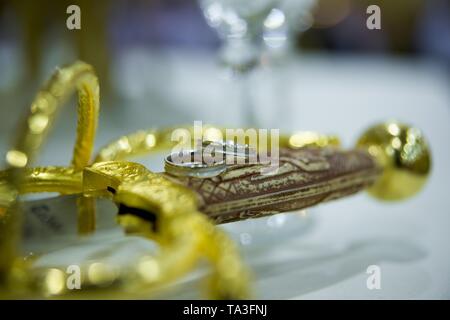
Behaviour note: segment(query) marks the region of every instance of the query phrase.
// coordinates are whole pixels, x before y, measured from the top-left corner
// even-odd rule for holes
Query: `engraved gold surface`
[[[416,128],[394,121],[384,123],[374,126],[368,129],[357,142],[357,146],[369,152],[378,162],[383,169],[383,174],[372,187],[368,189],[368,192],[375,197],[382,200],[401,200],[412,196],[419,192],[425,184],[431,172],[431,154],[427,144],[420,130]]]
[[[103,162],[97,163],[87,169],[85,176],[86,182],[85,190],[88,194],[90,190],[110,190],[114,202],[121,206],[142,210],[147,213],[156,215],[156,220],[149,223],[131,214],[119,214],[119,223],[130,233],[137,233],[154,240],[162,245],[160,255],[153,257],[144,258],[143,264],[148,264],[152,268],[143,268],[140,264],[135,271],[138,281],[134,282],[134,286],[142,287],[157,286],[176,279],[192,269],[203,255],[214,265],[208,293],[213,298],[243,298],[248,297],[248,278],[247,273],[238,256],[237,250],[231,240],[224,234],[213,226],[197,209],[197,199],[195,193],[188,189],[167,179],[159,174],[152,173],[143,166],[135,163],[123,161],[119,162]],[[234,268],[225,268],[228,262],[233,264]],[[157,273],[152,275],[152,270]]]
[[[118,220],[127,233],[140,235],[156,241],[162,246],[158,256],[146,256],[136,265],[121,271],[120,275],[114,278],[108,289],[126,286],[135,290],[144,290],[148,293],[153,292],[165,284],[179,278],[194,268],[202,257],[206,257],[214,267],[209,282],[207,293],[210,298],[245,298],[249,296],[248,272],[240,260],[237,249],[232,241],[221,231],[215,228],[204,215],[197,211],[197,198],[194,192],[178,184],[172,182],[159,174],[152,173],[140,164],[123,161],[119,162],[100,162],[86,168],[82,175],[71,168],[52,167],[27,169],[20,192],[34,192],[59,191],[55,187],[62,188],[68,193],[77,193],[84,190],[85,195],[108,196],[119,205],[123,205],[157,215],[156,221],[157,229],[148,222],[130,214],[120,214]],[[71,294],[66,288],[57,284],[66,280],[67,274],[56,268],[51,269],[31,269],[26,275],[21,273],[21,278],[30,283],[40,283],[39,291],[50,296]],[[83,279],[83,288],[94,288],[101,289],[105,282]],[[0,179],[9,173],[2,171]],[[101,275],[105,275],[101,271],[97,271]]]
[[[232,241],[221,231],[215,228],[204,215],[198,212],[196,194],[190,190],[165,178],[159,174],[152,173],[140,164],[123,161],[119,162],[101,162],[85,169],[83,176],[84,184],[83,189],[86,194],[109,195],[115,203],[156,215],[155,225],[126,212],[119,215],[118,220],[127,233],[140,235],[156,241],[162,246],[158,256],[146,256],[136,265],[121,271],[120,275],[114,278],[108,289],[126,286],[135,290],[144,290],[148,293],[154,292],[163,285],[184,275],[197,265],[202,257],[206,257],[213,266],[213,272],[210,278],[207,292],[210,298],[247,298],[249,294],[247,270],[240,260],[237,249]],[[71,293],[62,286],[56,285],[67,278],[66,273],[56,268],[51,269],[31,269],[27,275],[22,275],[27,282],[40,284],[39,291],[51,295],[62,295]],[[65,169],[67,174],[74,178],[68,180],[62,174],[64,168],[51,167],[40,169],[30,169],[27,173],[53,177],[52,182],[60,186],[68,182],[67,193],[80,192],[80,186],[72,188],[70,186],[82,181],[79,174],[70,169]],[[25,186],[20,191],[44,192],[55,187],[50,184],[40,183],[35,186],[31,180],[30,186],[26,186],[28,179],[24,179]],[[101,289],[105,282],[83,279],[82,288],[94,288]],[[105,274],[97,270],[98,277]]]

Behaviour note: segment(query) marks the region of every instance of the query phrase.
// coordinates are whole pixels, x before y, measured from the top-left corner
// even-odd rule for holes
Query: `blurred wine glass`
[[[244,114],[244,120],[248,126],[257,126],[256,119],[254,112],[254,108],[250,90],[251,88],[249,73],[258,63],[261,51],[261,38],[263,31],[263,23],[269,13],[277,2],[277,0],[256,0],[252,1],[234,0],[198,0],[208,24],[217,31],[223,43],[219,53],[219,57],[222,64],[229,70],[232,77],[237,79],[240,93],[241,107]]]
[[[285,56],[291,47],[291,36],[297,32],[305,30],[311,23],[311,17],[309,11],[316,0],[199,0],[200,6],[209,25],[217,31],[223,43],[219,53],[220,62],[230,71],[232,76],[237,80],[240,92],[241,107],[246,125],[254,127],[258,126],[256,112],[251,90],[252,86],[249,75],[252,70],[259,65],[263,53],[267,51],[269,55],[278,58]]]
[[[317,0],[277,0],[277,6],[272,9],[264,21],[263,38],[264,46],[272,58],[281,58],[293,52],[295,47],[295,41],[299,33],[302,33],[311,27],[313,23],[313,17],[311,12]]]

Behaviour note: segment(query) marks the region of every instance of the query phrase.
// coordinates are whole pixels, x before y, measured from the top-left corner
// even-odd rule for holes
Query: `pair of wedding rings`
[[[220,141],[205,141],[197,143],[196,149],[187,150],[183,150],[171,153],[164,158],[165,163],[164,168],[167,173],[178,176],[201,178],[208,178],[218,176],[227,170],[227,157],[232,159],[234,164],[235,157],[241,160],[237,163],[247,163],[252,159],[257,159],[257,154],[255,149],[246,145],[242,145],[229,141],[224,142]]]

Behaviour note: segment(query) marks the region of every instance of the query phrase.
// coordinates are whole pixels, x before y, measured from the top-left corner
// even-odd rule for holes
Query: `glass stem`
[[[257,128],[257,116],[255,108],[254,101],[252,93],[252,79],[250,71],[246,71],[239,75],[239,80],[238,82],[240,94],[240,101],[245,124],[249,127],[253,128]]]

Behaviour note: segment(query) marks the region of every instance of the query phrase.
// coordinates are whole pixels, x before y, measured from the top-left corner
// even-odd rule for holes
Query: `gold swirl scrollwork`
[[[82,192],[87,201],[79,207],[84,218],[78,220],[82,230],[92,219],[94,197],[109,197],[119,208],[118,220],[128,233],[139,234],[158,243],[161,250],[154,256],[145,256],[137,263],[113,273],[109,272],[114,266],[97,270],[92,277],[83,278],[82,288],[96,288],[95,292],[120,288],[125,290],[140,289],[151,292],[184,275],[193,269],[202,258],[206,258],[213,266],[207,293],[212,298],[247,298],[249,294],[249,278],[247,270],[241,261],[234,243],[222,232],[214,227],[206,217],[198,211],[196,196],[188,189],[172,182],[159,174],[153,173],[140,164],[122,161],[101,162],[98,156],[94,164],[89,163],[94,141],[99,108],[98,83],[91,67],[83,62],[78,62],[70,66],[58,70],[38,95],[27,118],[25,129],[21,131],[16,146],[7,153],[8,170],[0,172],[0,250],[0,274],[5,281],[12,284],[11,288],[19,288],[49,295],[62,295],[71,293],[61,284],[65,283],[65,273],[57,268],[41,268],[19,264],[17,268],[17,247],[20,240],[21,220],[19,207],[15,201],[17,194],[33,192],[56,192],[70,194]],[[55,167],[29,168],[48,132],[57,112],[76,87],[79,97],[77,135],[71,167]],[[83,289],[84,294],[92,291]],[[109,284],[105,290],[105,280]]]
[[[41,172],[38,177],[45,177],[43,182],[34,175],[27,175],[26,173],[36,173],[24,169],[32,163],[42,146],[61,108],[76,89],[79,98],[78,107],[78,115],[77,134],[73,154],[71,168],[76,171],[80,171],[89,163],[93,148],[99,111],[99,89],[98,80],[92,67],[84,62],[79,61],[71,65],[57,70],[43,88],[38,92],[24,121],[19,128],[13,148],[6,153],[7,173],[2,173],[3,179],[0,180],[0,281],[5,282],[8,274],[10,274],[20,244],[21,224],[22,217],[15,200],[22,187],[22,180],[34,180],[34,184],[41,185],[49,177]],[[60,192],[64,192],[62,185],[52,185],[51,189],[56,189]]]

